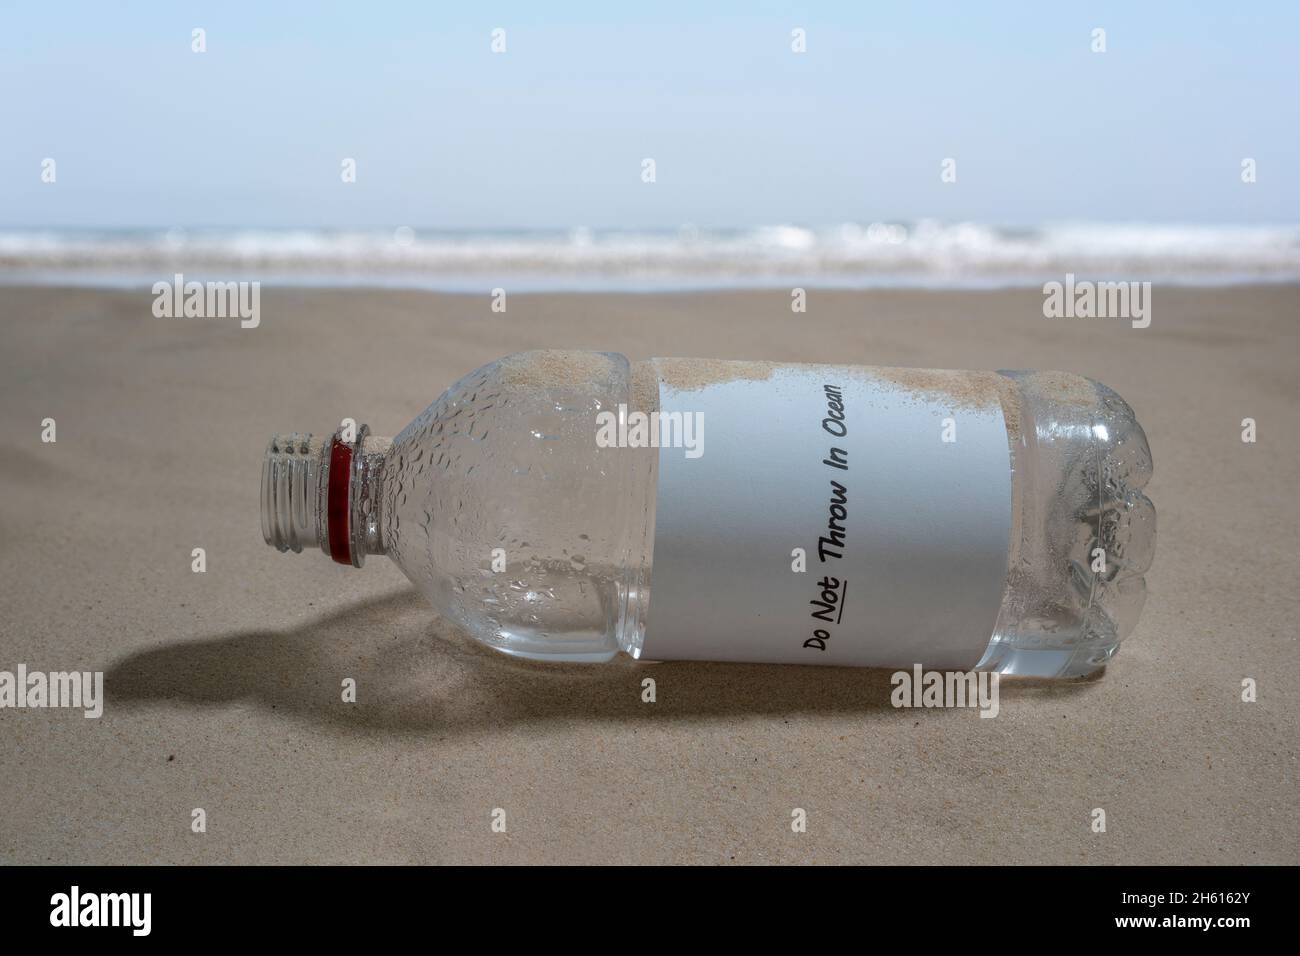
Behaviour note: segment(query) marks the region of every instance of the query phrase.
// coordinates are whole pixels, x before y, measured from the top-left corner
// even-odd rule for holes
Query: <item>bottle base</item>
[[[975,669],[979,671],[989,671],[1005,676],[1063,679],[1083,678],[1099,674],[1114,656],[1120,646],[1118,641],[1095,644],[1083,644],[1072,647],[1027,648],[1004,644],[995,641]]]
[[[977,669],[1011,675],[1054,678],[1082,678],[1103,669],[1135,626],[1146,596],[1145,574],[1154,556],[1155,510],[1143,491],[1153,472],[1148,442],[1130,407],[1114,391],[1090,379],[1056,372],[1002,372],[1021,387],[1017,430],[1011,431],[1014,492],[1013,523],[1006,590],[994,634]]]

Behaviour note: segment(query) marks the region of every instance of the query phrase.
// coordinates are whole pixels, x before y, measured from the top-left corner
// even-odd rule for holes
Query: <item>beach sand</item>
[[[505,315],[490,311],[490,298],[395,291],[263,290],[260,328],[242,330],[236,320],[155,319],[149,291],[1,288],[0,669],[105,670],[108,696],[101,720],[64,710],[0,710],[0,861],[12,863],[674,862],[1298,864],[1297,817],[1297,410],[1300,406],[1300,285],[1156,289],[1150,329],[1115,319],[1044,319],[1040,290],[810,292],[807,314],[791,314],[788,290],[668,295],[511,295]],[[892,709],[887,671],[715,664],[560,666],[516,662],[479,647],[435,618],[391,563],[374,558],[360,571],[338,567],[320,554],[279,555],[261,541],[258,491],[262,451],[276,431],[328,431],[346,415],[391,436],[460,375],[505,353],[541,347],[617,350],[636,358],[670,355],[931,367],[1064,369],[1106,381],[1134,406],[1154,448],[1158,544],[1142,621],[1103,677],[1076,683],[1003,681],[999,717],[980,720],[975,711]],[[358,680],[359,703],[340,702],[342,678]],[[658,703],[641,703],[641,678],[656,677]],[[808,811],[807,833],[791,833],[792,809]],[[42,419],[57,420],[57,443],[41,443]],[[1258,701],[1242,703],[1242,679],[1258,681]],[[1240,441],[1245,417],[1257,420],[1258,442]],[[207,572],[191,572],[191,550],[205,548]],[[190,832],[193,809],[206,811],[207,833]],[[1091,831],[1093,808],[1106,810],[1106,832]],[[506,810],[506,833],[490,828],[495,807]]]

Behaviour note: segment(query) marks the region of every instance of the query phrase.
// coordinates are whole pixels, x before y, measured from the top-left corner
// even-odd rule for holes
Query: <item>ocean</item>
[[[182,271],[189,280],[259,280],[272,284],[405,287],[449,291],[481,291],[498,287],[516,291],[651,291],[798,286],[849,288],[898,287],[1004,287],[1038,285],[1070,273],[1082,278],[1197,284],[1288,281],[1300,278],[1300,226],[1177,225],[1130,223],[1065,223],[1026,228],[922,221],[714,229],[686,225],[676,229],[445,230],[401,226],[350,230],[252,229],[0,229],[0,283],[146,287]]]

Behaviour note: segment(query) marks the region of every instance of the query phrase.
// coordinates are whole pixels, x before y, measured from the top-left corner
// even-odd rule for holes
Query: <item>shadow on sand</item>
[[[515,723],[703,719],[742,715],[781,717],[861,713],[866,719],[921,719],[935,711],[897,710],[890,706],[890,671],[877,669],[673,662],[647,665],[621,657],[606,665],[542,664],[509,657],[475,643],[443,622],[413,590],[406,589],[346,607],[288,630],[245,631],[179,641],[133,654],[115,663],[105,675],[105,693],[110,706],[214,706],[249,702],[290,717],[318,722],[340,733],[440,735],[496,731]],[[1002,680],[1000,697],[1032,695],[1050,697],[1086,693],[1091,681],[1062,681]],[[657,702],[653,708],[642,702],[642,680],[655,678]],[[356,679],[357,703],[342,702],[342,680]]]

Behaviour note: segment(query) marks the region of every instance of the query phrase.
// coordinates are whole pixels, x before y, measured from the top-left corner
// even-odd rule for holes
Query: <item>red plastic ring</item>
[[[331,450],[327,507],[328,529],[328,540],[331,557],[335,562],[346,565],[352,564],[350,549],[350,514],[349,497],[352,457],[352,448],[335,435]]]

